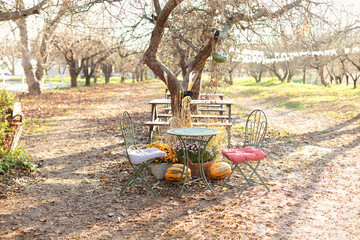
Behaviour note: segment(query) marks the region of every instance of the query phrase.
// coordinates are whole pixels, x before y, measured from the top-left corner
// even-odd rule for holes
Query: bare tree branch
[[[24,9],[16,11],[8,12],[0,12],[0,21],[18,20],[19,19],[35,14],[39,14],[40,12],[49,1],[50,0],[44,0],[42,1],[33,7],[28,9]]]

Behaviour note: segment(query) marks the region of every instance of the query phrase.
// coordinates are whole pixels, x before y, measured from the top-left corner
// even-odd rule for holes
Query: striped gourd
[[[165,177],[168,182],[174,184],[176,184],[178,181],[180,179],[179,184],[183,184],[185,179],[186,173],[184,170],[186,168],[183,164],[174,164],[166,170]],[[191,170],[188,168],[187,167],[188,175],[187,181],[189,181],[191,176]],[[180,175],[183,173],[183,176]],[[182,172],[184,171],[184,173]],[[181,180],[180,178],[181,177]]]
[[[224,162],[219,162],[212,164],[208,169],[208,174],[209,178],[214,179],[224,179],[230,175],[231,171],[231,167],[228,163]]]

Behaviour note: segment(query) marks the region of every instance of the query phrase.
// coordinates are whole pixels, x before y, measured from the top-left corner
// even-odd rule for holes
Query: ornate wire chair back
[[[244,147],[248,146],[258,148],[262,148],[263,144],[263,143],[267,129],[267,118],[265,114],[262,110],[255,110],[250,113],[250,114],[247,119],[246,123],[245,132],[245,138]]]
[[[133,146],[136,148],[136,144],[134,135],[134,131],[133,122],[131,118],[129,113],[127,111],[123,111],[121,114],[120,122],[122,134],[126,148],[127,149]]]

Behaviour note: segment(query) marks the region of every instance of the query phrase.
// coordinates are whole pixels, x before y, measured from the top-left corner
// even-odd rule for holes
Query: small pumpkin
[[[208,169],[207,176],[212,179],[224,179],[230,175],[231,171],[231,167],[228,163],[224,162],[219,162],[212,164]]]
[[[189,181],[191,176],[191,170],[182,164],[173,164],[172,166],[167,169],[165,174],[165,178],[169,183],[174,184],[183,184],[186,176],[186,172],[183,170],[185,169],[187,170],[188,176],[187,181]],[[179,178],[181,180],[178,182]]]

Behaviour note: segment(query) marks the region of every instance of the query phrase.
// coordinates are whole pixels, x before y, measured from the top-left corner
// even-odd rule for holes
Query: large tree
[[[171,104],[174,116],[180,112],[180,103],[183,92],[187,87],[189,81],[195,81],[192,90],[198,97],[200,88],[201,75],[207,60],[214,48],[225,39],[229,36],[230,32],[235,25],[242,31],[253,28],[257,24],[263,21],[276,18],[284,14],[297,7],[302,7],[303,0],[295,0],[289,3],[276,7],[277,2],[271,9],[256,1],[207,1],[207,5],[203,7],[198,3],[186,3],[182,0],[168,0],[162,8],[158,0],[153,0],[155,11],[154,26],[148,47],[144,54],[144,61],[148,66],[167,86],[171,94]],[[217,17],[215,22],[210,27],[213,33],[207,37],[197,49],[196,53],[192,59],[185,64],[186,68],[182,84],[181,85],[175,74],[157,57],[166,29],[170,29],[172,25],[177,24],[181,21],[181,16],[171,16],[175,9],[183,6],[187,13],[192,12],[207,15],[213,11]]]

